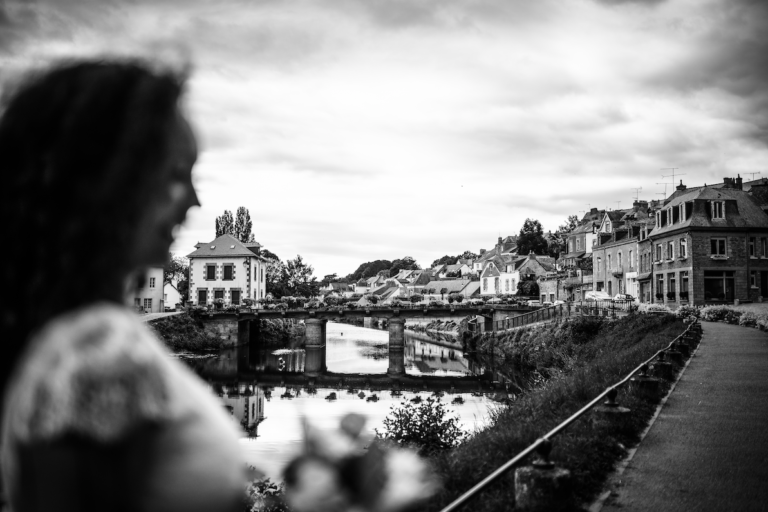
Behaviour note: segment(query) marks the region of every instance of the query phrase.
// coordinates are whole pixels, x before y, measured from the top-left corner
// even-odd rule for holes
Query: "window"
[[[756,278],[757,272],[755,271],[750,271],[750,286],[754,288],[758,287],[757,286],[756,284],[757,280]]]
[[[716,300],[733,301],[735,285],[734,284],[734,271],[704,271],[704,286],[705,300]]]
[[[510,288],[510,281],[509,279],[505,279],[505,291],[508,292],[509,292]]]
[[[555,294],[554,293],[550,293],[550,302],[554,302],[555,298]]]
[[[661,244],[657,244],[656,247],[656,256],[655,261],[658,262],[662,261],[662,246]]]
[[[689,283],[689,272],[684,270],[681,274],[681,283],[680,290],[682,299],[688,299]]]
[[[573,242],[574,241],[570,240],[568,242],[568,252],[573,252]]]
[[[634,264],[633,259],[633,251],[630,250],[628,254],[628,262],[630,269],[633,268]]]
[[[657,282],[656,295],[658,299],[663,298],[664,283],[664,279],[663,274],[658,274],[657,277]]]
[[[725,203],[720,201],[713,201],[711,203],[712,219],[724,219],[725,217],[724,209]]]
[[[613,255],[609,254],[607,256],[607,261],[606,270],[609,271],[612,269],[612,256]]]
[[[577,239],[576,242],[577,251],[580,251],[581,247],[580,246],[580,239]]]
[[[676,273],[669,273],[667,276],[668,288],[668,292],[667,294],[669,299],[674,299],[674,295],[676,291]]]
[[[670,260],[674,259],[674,242],[671,240],[667,242],[667,259]]]
[[[234,305],[239,305],[240,303],[240,290],[232,290],[231,293],[231,303]]]
[[[661,211],[657,211],[656,214],[656,226],[661,227]]]
[[[216,278],[216,265],[214,264],[209,264],[207,265],[206,266],[206,280],[215,280]]]
[[[670,225],[674,223],[673,210],[672,206],[667,209],[667,225]]]
[[[207,303],[207,290],[198,290],[198,305],[203,305]]]
[[[598,240],[594,239],[592,241],[592,247],[595,247],[596,245],[596,241]]]
[[[150,298],[145,298],[144,301],[144,309],[148,311],[151,311],[152,309],[152,299]]]
[[[620,252],[618,252],[617,257],[617,267],[620,271],[622,268],[622,253]]]
[[[682,223],[686,220],[686,205],[687,204],[683,203],[679,205],[679,218]]]
[[[223,299],[224,297],[224,291],[222,290],[214,290],[214,299]]]
[[[149,280],[149,287],[154,289],[155,285],[156,278],[152,277]]]
[[[487,278],[483,278],[483,291],[487,291],[488,289],[488,282]]]
[[[754,237],[749,237],[748,247],[749,251],[749,256],[752,257],[757,257],[756,250],[756,238]]]
[[[768,239],[764,238],[761,238],[761,257],[768,257]]]
[[[600,272],[601,270],[601,265],[602,261],[600,257],[597,257],[596,261],[597,263],[597,271]]]
[[[680,252],[679,257],[685,259],[683,258],[687,258],[687,239],[683,238],[681,239],[680,240]]]
[[[223,265],[223,270],[224,274],[223,276],[223,280],[233,280],[234,278],[234,265],[230,264],[227,264]]]
[[[711,238],[711,255],[726,258],[726,238]]]
[[[259,269],[261,270],[261,281],[263,284],[264,280],[264,270],[263,268]]]

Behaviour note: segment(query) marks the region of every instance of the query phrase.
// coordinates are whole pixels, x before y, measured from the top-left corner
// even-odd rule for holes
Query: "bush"
[[[434,453],[457,446],[467,436],[460,427],[459,419],[449,415],[443,403],[438,399],[430,397],[420,404],[404,402],[398,406],[392,405],[390,412],[383,422],[383,431],[376,430],[377,437],[390,440],[399,445],[410,446],[418,450],[422,455]]]
[[[424,298],[423,295],[419,294],[415,294],[410,297],[410,301],[413,303],[415,303],[423,301]]]
[[[694,315],[697,319],[700,315],[700,310],[692,306],[687,305],[683,305],[675,311],[675,315],[679,318],[687,318]]]
[[[334,307],[332,306],[336,306],[340,303],[338,297],[332,296],[328,296],[324,298],[324,302],[329,306]]]
[[[700,309],[700,317],[702,320],[714,322],[721,321],[725,320],[726,316],[732,310],[726,306],[710,306]]]
[[[443,301],[439,300],[431,300],[429,303],[429,307],[432,308],[438,308],[445,307],[445,303]]]
[[[724,319],[728,324],[737,325],[739,324],[740,317],[742,316],[742,312],[737,310],[729,310]]]
[[[740,317],[738,321],[738,325],[748,327],[756,327],[758,318],[757,315],[751,312],[744,312]]]
[[[638,306],[638,311],[644,313],[662,312],[666,313],[673,314],[673,312],[668,306],[661,304],[643,303]]]

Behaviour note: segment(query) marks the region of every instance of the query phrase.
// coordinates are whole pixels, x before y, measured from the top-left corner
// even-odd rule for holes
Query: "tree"
[[[530,278],[525,278],[518,282],[517,289],[518,294],[522,296],[539,296],[539,286],[534,276],[533,278],[529,277]]]
[[[355,282],[362,278],[366,278],[376,276],[380,270],[389,270],[392,266],[392,262],[388,260],[374,260],[376,261],[363,263],[352,273],[347,276],[347,282]]]
[[[268,259],[272,259],[280,262],[280,258],[275,254],[268,250],[264,248],[263,247],[260,251],[260,255],[265,258]]]
[[[217,238],[222,235],[227,233],[234,235],[234,219],[231,211],[225,210],[223,214],[216,218],[216,233],[215,237]]]
[[[440,258],[433,261],[431,267],[434,268],[435,266],[443,264],[448,265],[452,265],[457,264],[459,259],[476,259],[480,256],[468,250],[463,253],[459,255],[455,256],[450,256],[446,255]]]
[[[252,223],[248,209],[244,207],[240,206],[237,210],[233,228],[233,235],[239,240],[244,243],[252,242],[254,241],[254,237],[252,233]]]
[[[543,234],[542,226],[538,220],[534,220],[527,218],[519,233],[517,245],[518,249],[518,254],[522,255],[526,255],[532,252],[539,255],[547,254],[547,242]]]
[[[189,262],[187,258],[173,255],[173,253],[169,253],[168,262],[164,268],[164,274],[163,283],[173,283],[179,292],[182,304],[187,302],[189,293],[189,283],[188,279],[189,273]]]
[[[400,445],[416,447],[423,456],[454,447],[462,441],[466,435],[460,427],[459,419],[449,415],[445,405],[438,399],[430,397],[420,404],[404,402],[398,406],[392,406],[388,415],[383,422],[383,431],[375,430],[377,437],[390,440]]]
[[[391,276],[395,276],[401,270],[418,270],[421,268],[413,258],[409,256],[406,256],[401,259],[397,259],[392,262],[392,266],[389,270]]]
[[[317,295],[319,290],[319,285],[316,279],[313,275],[313,267],[305,263],[299,254],[295,259],[287,262],[285,266],[285,284],[293,296],[298,296],[311,297]]]

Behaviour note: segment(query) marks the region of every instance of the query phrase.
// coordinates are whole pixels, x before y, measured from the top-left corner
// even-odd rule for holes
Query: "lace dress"
[[[103,304],[86,308],[52,320],[34,338],[17,366],[5,397],[0,451],[4,488],[13,512],[52,510],[233,511],[241,507],[245,465],[239,453],[237,426],[198,377],[179,362],[171,358],[149,328],[130,311],[120,306]]]

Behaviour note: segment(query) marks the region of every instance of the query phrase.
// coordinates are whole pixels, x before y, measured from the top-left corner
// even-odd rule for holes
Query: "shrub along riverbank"
[[[433,462],[443,481],[443,492],[429,503],[429,510],[440,509],[571,415],[608,387],[619,380],[684,330],[684,323],[673,316],[632,315],[614,321],[592,318],[577,318],[563,324],[521,330],[493,339],[490,335],[477,340],[479,352],[495,355],[498,364],[514,367],[514,371],[522,370],[530,389],[504,408],[495,413],[491,426],[473,436],[458,447],[433,457]],[[591,412],[554,440],[552,456],[557,465],[572,471],[576,500],[585,504],[595,497],[615,464],[638,439],[651,417],[659,398],[644,400],[624,387],[619,393],[618,401],[633,411],[614,428]],[[509,510],[514,502],[514,488],[511,471],[479,495],[466,509],[476,511],[492,511]]]
[[[185,312],[178,315],[170,316],[153,321],[148,324],[158,335],[165,344],[174,352],[212,352],[220,350],[223,346],[222,340],[204,329],[203,321]],[[295,348],[302,346],[305,332],[305,325],[293,319],[261,320],[261,340],[264,347],[273,347],[282,348],[286,347]]]

